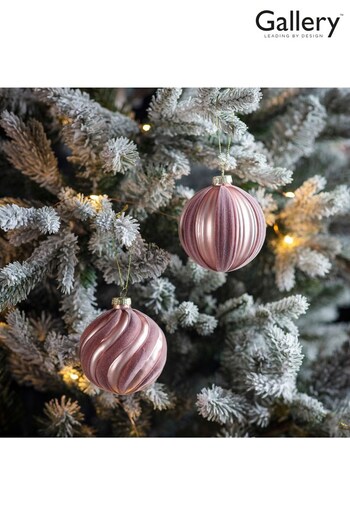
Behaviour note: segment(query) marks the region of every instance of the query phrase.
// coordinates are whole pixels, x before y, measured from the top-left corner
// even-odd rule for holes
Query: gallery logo
[[[275,31],[280,32],[312,32],[316,34],[326,33],[329,39],[331,38],[341,18],[342,14],[335,18],[327,17],[323,16],[313,17],[308,16],[302,17],[299,10],[291,10],[287,16],[277,16],[274,11],[268,10],[262,10],[256,17],[256,24],[259,29],[265,32],[271,32]]]

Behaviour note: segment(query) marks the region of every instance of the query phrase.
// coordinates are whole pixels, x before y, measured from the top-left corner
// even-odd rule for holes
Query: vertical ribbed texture
[[[89,380],[100,388],[109,391],[119,394],[129,394],[143,389],[156,381],[163,369],[166,361],[167,351],[167,343],[163,332],[160,328],[151,318],[139,311],[128,307],[121,307],[112,309],[102,314],[87,327],[80,338],[79,354],[83,371]]]
[[[179,235],[181,243],[188,256],[204,268],[219,271],[227,272],[239,269],[249,263],[258,254],[262,247],[266,236],[266,224],[262,210],[256,199],[243,190],[230,184],[208,187],[195,194],[186,204],[181,216],[179,226]]]

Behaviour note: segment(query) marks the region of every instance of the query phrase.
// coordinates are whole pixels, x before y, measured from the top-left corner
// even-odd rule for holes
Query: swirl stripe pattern
[[[80,340],[79,354],[83,371],[89,380],[100,388],[115,393],[125,395],[141,390],[154,383],[161,373],[165,365],[167,354],[167,343],[163,332],[153,320],[145,314],[130,307],[117,307],[102,314],[85,329]]]

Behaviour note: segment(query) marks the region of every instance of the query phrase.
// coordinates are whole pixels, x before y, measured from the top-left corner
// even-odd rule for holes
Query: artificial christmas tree
[[[1,310],[0,409],[3,435],[98,436],[345,436],[350,432],[349,319],[350,255],[348,233],[350,154],[349,89],[185,89],[0,89],[1,132],[0,139],[1,200],[0,204],[1,250],[0,297]],[[112,296],[124,296],[127,281],[134,307],[151,317],[164,332],[168,343],[168,362],[158,381],[139,392],[123,395],[103,390],[83,373],[78,352],[80,337],[89,324],[110,307]],[[178,221],[188,200],[222,171],[261,204],[267,226],[266,241],[260,253],[246,266],[230,274],[206,269],[187,257],[178,239]]]

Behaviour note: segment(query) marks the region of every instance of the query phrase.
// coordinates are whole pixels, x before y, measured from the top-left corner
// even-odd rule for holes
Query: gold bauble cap
[[[127,297],[116,297],[112,299],[112,306],[117,309],[121,307],[130,307],[131,305],[131,298]]]
[[[219,176],[214,176],[212,180],[212,185],[217,186],[225,184],[232,184],[232,176],[230,175],[221,175]]]

